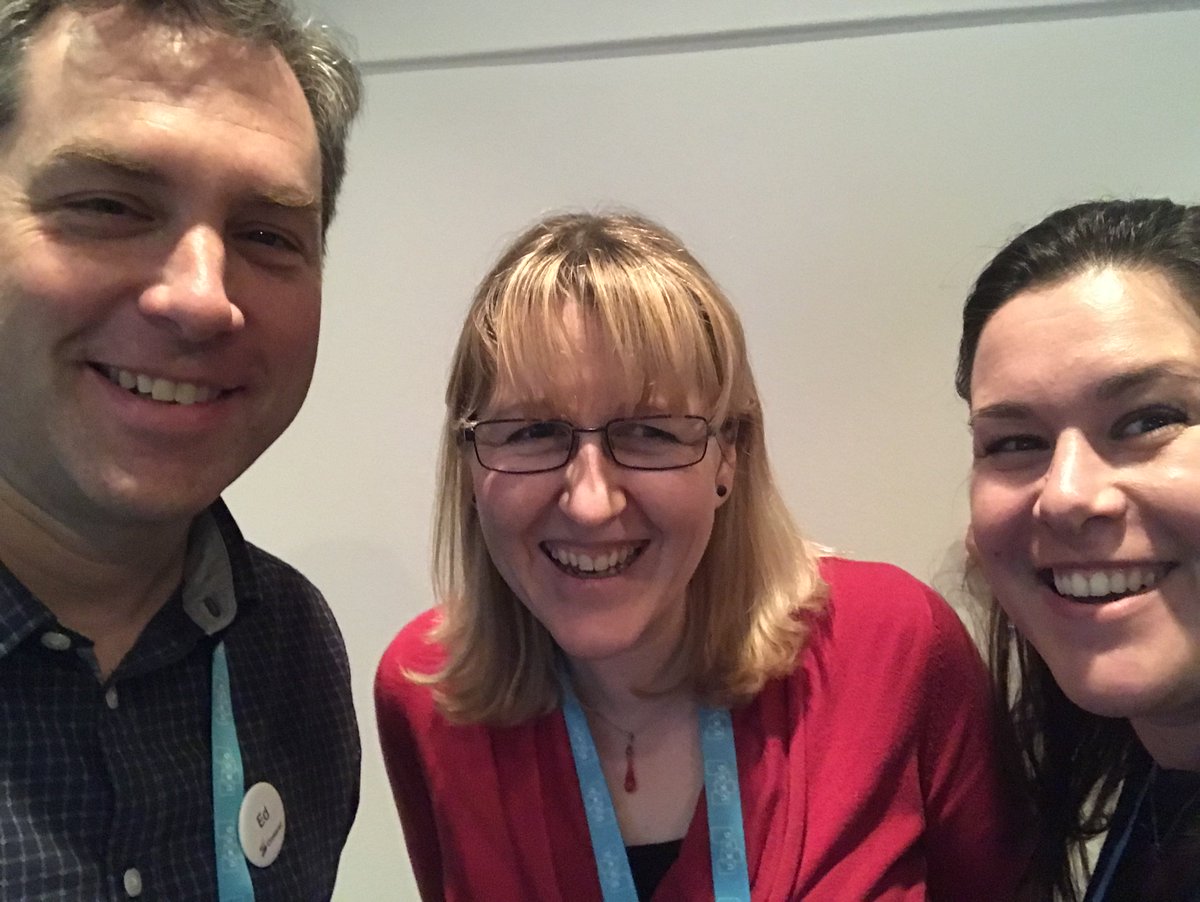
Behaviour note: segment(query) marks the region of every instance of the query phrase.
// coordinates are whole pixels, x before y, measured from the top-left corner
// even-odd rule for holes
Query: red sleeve
[[[1019,821],[1018,790],[1005,784],[988,674],[973,643],[954,611],[938,595],[927,589],[932,617],[932,640],[924,660],[926,674],[919,684],[927,688],[920,715],[919,773],[926,802],[929,898],[935,902],[1012,898],[1027,852]]]
[[[376,714],[384,760],[401,821],[411,864],[422,901],[439,902],[444,898],[442,854],[425,772],[418,746],[417,732],[434,713],[430,687],[414,683],[405,676],[406,671],[431,672],[440,665],[439,652],[425,638],[437,619],[433,612],[427,612],[404,628],[387,648],[377,671],[375,685]]]

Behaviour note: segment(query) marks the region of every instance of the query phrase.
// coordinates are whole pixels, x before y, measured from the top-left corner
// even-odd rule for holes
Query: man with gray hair
[[[312,900],[328,898],[358,799],[359,748],[344,644],[323,598],[297,571],[243,541],[219,496],[290,424],[306,395],[316,354],[325,235],[344,170],[346,134],[358,107],[362,82],[348,58],[322,30],[300,23],[283,0],[0,0],[0,899]]]

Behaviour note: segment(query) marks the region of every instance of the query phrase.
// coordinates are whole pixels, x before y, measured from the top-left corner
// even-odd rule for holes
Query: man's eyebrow
[[[171,180],[165,171],[143,160],[114,150],[105,146],[84,142],[78,142],[65,145],[57,149],[38,167],[33,180],[35,184],[74,169],[92,169],[106,171],[112,175],[151,183],[157,185],[168,185]],[[320,196],[301,188],[283,184],[274,184],[252,194],[252,203],[306,212],[320,216],[322,205]]]
[[[72,143],[58,148],[35,169],[35,182],[75,169],[96,169],[109,171],[113,174],[164,184],[168,181],[163,172],[146,162],[101,146],[87,143]]]
[[[265,192],[256,192],[256,202],[271,206],[279,207],[300,212],[307,212],[319,218],[322,208],[321,199],[311,192],[283,186],[275,186]]]

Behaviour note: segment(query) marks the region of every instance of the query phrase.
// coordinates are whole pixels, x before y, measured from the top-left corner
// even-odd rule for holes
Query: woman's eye
[[[647,423],[631,423],[626,432],[626,437],[640,441],[678,443],[678,437],[669,431]]]
[[[982,456],[988,456],[1045,450],[1047,445],[1043,439],[1034,435],[1012,435],[990,440],[982,445]]]
[[[509,443],[517,443],[543,440],[556,437],[559,431],[557,424],[550,422],[533,422],[511,432],[505,441]]]
[[[1113,428],[1114,438],[1130,438],[1150,434],[1166,428],[1188,422],[1187,413],[1174,407],[1157,407],[1137,411],[1119,420]]]

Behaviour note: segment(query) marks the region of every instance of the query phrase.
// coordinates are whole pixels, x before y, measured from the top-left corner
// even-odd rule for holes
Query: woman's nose
[[[1079,531],[1089,522],[1098,519],[1115,519],[1123,516],[1126,508],[1126,496],[1116,480],[1116,469],[1088,441],[1081,433],[1069,432],[1061,435],[1056,442],[1034,509],[1036,516],[1052,528]]]
[[[559,507],[573,519],[582,523],[601,523],[613,518],[623,510],[626,502],[622,479],[622,469],[607,454],[602,433],[580,434],[576,451],[564,469],[564,484]]]

